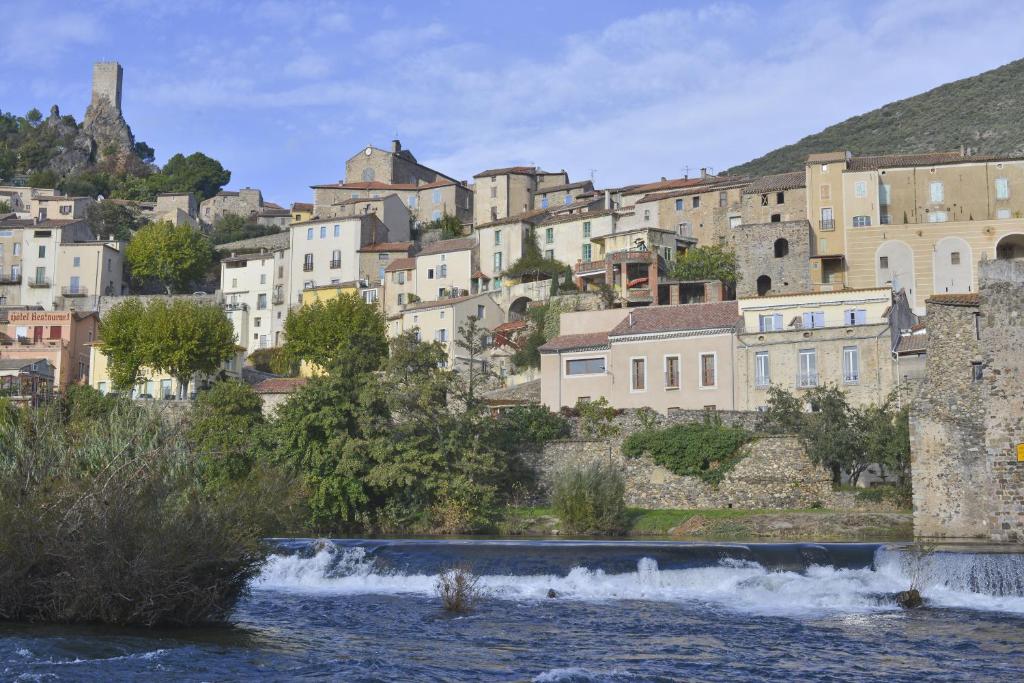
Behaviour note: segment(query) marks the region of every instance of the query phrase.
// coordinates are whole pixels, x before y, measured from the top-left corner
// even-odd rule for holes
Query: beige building
[[[541,347],[541,402],[552,410],[605,396],[613,407],[622,409],[648,407],[664,414],[675,409],[708,409],[731,410],[736,407],[733,392],[733,356],[735,352],[735,330],[738,318],[736,302],[717,302],[562,314],[561,334]]]
[[[418,225],[439,219],[446,214],[456,216],[463,224],[472,221],[472,190],[460,182],[444,178],[432,182],[419,184],[408,183],[392,184],[377,181],[369,182],[347,182],[312,186],[314,193],[314,213],[321,216],[329,215],[333,206],[349,200],[376,199],[392,194],[397,195],[410,212],[413,222]]]
[[[748,182],[744,179],[710,179],[698,186],[663,192],[652,193],[642,197],[635,202],[636,221],[639,225],[671,230],[681,237],[693,239],[702,245],[726,243],[729,234],[728,229],[741,221],[742,211],[742,193]]]
[[[54,220],[69,220],[84,219],[89,206],[96,202],[92,197],[72,197],[60,195],[35,195],[31,201],[31,217],[39,221]]]
[[[302,303],[302,290],[324,285],[360,280],[360,249],[372,243],[387,242],[393,240],[388,230],[375,213],[339,218],[319,218],[291,225],[289,249],[290,259],[289,278],[290,294],[287,298],[293,303]],[[397,236],[397,241],[409,238],[407,233]]]
[[[758,177],[742,188],[742,200],[740,224],[759,224],[807,220],[807,209],[806,171],[795,172]],[[737,227],[733,222],[734,216],[730,215],[730,227]]]
[[[127,392],[134,399],[175,400],[180,393],[191,399],[197,392],[207,388],[220,379],[230,379],[241,380],[246,352],[239,347],[237,354],[222,365],[218,373],[211,375],[198,373],[189,380],[183,391],[178,380],[165,373],[146,368],[142,369],[140,382]],[[110,377],[107,358],[102,352],[102,341],[90,345],[89,385],[103,394],[117,391]]]
[[[895,386],[895,370],[893,358],[893,340],[889,320],[893,299],[890,288],[881,288],[785,294],[738,299],[738,306],[742,321],[737,336],[736,365],[737,409],[754,410],[766,405],[768,388],[773,385],[795,393],[829,384],[841,387],[855,406],[882,402]]]
[[[53,292],[57,309],[98,310],[100,296],[118,296],[128,293],[124,253],[127,242],[99,240],[61,242],[58,247]]]
[[[535,209],[535,198],[538,193],[544,194],[546,188],[563,187],[563,194],[572,194],[572,190],[564,190],[569,184],[568,174],[564,171],[546,172],[532,166],[517,166],[486,170],[474,176],[473,222],[475,226],[500,220]]]
[[[413,223],[411,212],[396,193],[386,193],[381,196],[369,197],[355,197],[339,201],[329,206],[323,205],[316,205],[316,219],[356,217],[366,215],[375,215],[384,224],[395,241],[409,239]]]
[[[469,294],[473,274],[478,270],[476,238],[466,237],[439,241],[428,244],[416,255],[415,278],[415,294],[423,301],[431,301],[449,297]]]
[[[419,298],[416,292],[416,259],[411,257],[393,259],[385,269],[385,275],[383,287],[384,295],[384,307],[385,313],[390,319],[395,316],[401,317],[401,312],[405,305],[418,302]]]
[[[0,185],[0,201],[5,201],[9,204],[11,213],[15,214],[14,218],[25,219],[30,219],[34,217],[33,210],[33,199],[40,197],[52,197],[61,194],[52,188],[38,188],[14,185]],[[0,218],[5,217],[0,214]]]
[[[389,322],[389,335],[395,336],[414,329],[419,340],[427,342],[435,341],[441,343],[448,355],[448,367],[458,369],[468,364],[466,352],[457,345],[459,337],[458,330],[470,316],[475,316],[479,322],[480,328],[489,330],[504,322],[504,314],[498,303],[491,295],[484,293],[415,303],[407,306],[398,318]]]
[[[400,140],[392,140],[391,148],[387,150],[370,145],[346,160],[345,173],[345,183],[370,182],[378,182],[388,184],[407,184],[416,185],[443,180],[452,181],[456,180],[418,162],[410,150],[402,148]]]
[[[533,195],[534,199],[532,209],[555,209],[559,207],[569,206],[577,201],[582,197],[591,196],[594,191],[593,182],[588,180],[579,182],[556,185],[540,185],[534,191]]]
[[[383,284],[386,279],[387,268],[392,262],[409,257],[415,244],[409,240],[404,242],[384,242],[367,244],[359,250],[359,268],[360,278],[376,284]]]
[[[280,347],[284,342],[284,325],[288,310],[290,285],[291,256],[288,248],[282,244],[281,248],[262,250],[256,253],[232,255],[221,260],[221,289],[224,300],[225,313],[235,329],[236,343],[245,348],[247,355],[261,348]]]

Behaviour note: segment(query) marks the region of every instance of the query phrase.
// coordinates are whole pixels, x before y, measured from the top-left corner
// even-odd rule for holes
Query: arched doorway
[[[966,241],[958,237],[948,237],[941,240],[936,244],[933,255],[933,273],[934,277],[933,288],[933,293],[948,293],[969,292],[973,290],[973,282],[972,275],[974,261],[972,249]]]
[[[1005,236],[999,240],[996,246],[996,259],[1024,259],[1024,234],[1011,234]]]
[[[766,275],[763,275],[758,277],[756,281],[757,293],[758,296],[764,296],[770,292],[772,287],[772,282],[770,277]]]
[[[532,300],[528,297],[523,296],[514,300],[510,306],[508,316],[509,322],[513,321],[525,319],[528,306]]]

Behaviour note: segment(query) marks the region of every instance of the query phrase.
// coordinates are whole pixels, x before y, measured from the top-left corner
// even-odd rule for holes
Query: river
[[[922,681],[1024,681],[1024,555],[937,552],[920,558],[878,544],[732,544],[661,542],[505,541],[336,541],[329,544],[277,539],[279,549],[235,611],[233,627],[153,632],[86,627],[0,625],[0,679],[31,681],[66,680],[226,681],[277,680],[397,681],[472,680],[529,681]],[[476,611],[460,616],[443,613],[433,589],[438,571],[455,563],[473,567],[486,594]],[[903,612],[887,596],[907,588],[915,573],[928,604],[924,609]]]

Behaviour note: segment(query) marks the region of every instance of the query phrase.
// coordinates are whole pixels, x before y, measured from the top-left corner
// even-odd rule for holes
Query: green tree
[[[144,221],[138,211],[127,206],[109,201],[101,201],[89,206],[86,214],[87,220],[94,234],[101,239],[111,236],[118,240],[129,241],[136,230],[140,228]]]
[[[285,321],[286,353],[292,358],[314,364],[328,370],[338,365],[344,360],[353,363],[355,372],[367,372],[375,370],[387,353],[386,324],[381,310],[375,305],[367,303],[355,294],[341,294],[336,298],[325,302],[319,301],[290,313]]]
[[[161,171],[161,175],[168,179],[168,188],[163,191],[186,192],[194,192],[200,202],[215,195],[226,185],[230,182],[231,172],[223,168],[220,162],[199,152],[195,152],[187,157],[181,154],[176,154],[169,159]]]
[[[552,294],[557,293],[559,282],[572,282],[572,271],[567,265],[553,258],[546,258],[543,254],[535,233],[532,228],[524,242],[524,254],[503,273],[506,277],[516,277],[527,280],[552,279]]]
[[[678,255],[672,269],[671,277],[682,280],[720,280],[730,287],[735,286],[739,278],[737,260],[734,252],[721,245],[706,245],[689,249]]]
[[[211,476],[217,479],[236,480],[248,474],[254,464],[255,450],[259,432],[265,422],[262,411],[262,399],[249,385],[233,380],[217,381],[209,390],[199,393],[192,409],[189,427],[189,438],[206,460]]]
[[[464,230],[461,221],[455,216],[444,212],[442,216],[425,224],[422,229],[424,232],[429,231],[440,231],[440,239],[449,239],[463,236]]]
[[[278,233],[280,229],[275,226],[261,225],[250,222],[241,216],[234,214],[225,214],[214,223],[210,236],[210,240],[214,245]]]
[[[111,195],[112,183],[111,177],[107,173],[88,171],[84,171],[65,177],[59,181],[57,188],[69,196],[89,196],[95,198],[101,195],[106,196]]]
[[[139,299],[130,298],[114,305],[102,318],[100,322],[99,336],[102,341],[101,351],[107,359],[108,373],[115,388],[124,391],[129,390],[138,383],[141,370],[146,361],[145,349],[142,343],[146,322],[145,318],[146,307]]]
[[[145,366],[167,373],[179,381],[179,398],[186,398],[188,384],[196,372],[212,376],[221,369],[221,364],[232,358],[237,352],[234,329],[219,306],[177,299],[169,303],[163,300],[152,301],[147,307],[144,318],[146,327],[142,340],[145,351]]]
[[[29,174],[27,182],[28,186],[35,188],[56,188],[59,180],[58,176],[52,170],[41,170]]]
[[[458,368],[457,394],[468,411],[479,410],[481,398],[480,391],[496,377],[484,357],[489,331],[480,325],[476,316],[470,315],[458,328],[455,345],[464,352],[461,356],[466,359],[465,368]]]
[[[5,215],[11,213],[11,206],[8,200],[0,200],[0,215]]]
[[[138,230],[126,249],[125,256],[131,267],[133,278],[155,280],[161,283],[169,295],[175,290],[182,291],[205,274],[212,262],[212,250],[206,238],[188,225],[175,226],[168,222],[163,221],[149,224]]]

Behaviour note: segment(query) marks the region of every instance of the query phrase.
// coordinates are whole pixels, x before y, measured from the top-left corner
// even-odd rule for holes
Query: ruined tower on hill
[[[93,141],[93,156],[97,164],[106,170],[118,173],[136,171],[141,162],[136,153],[134,135],[121,114],[123,70],[118,62],[96,62],[93,67],[92,98],[86,110],[82,129]]]
[[[122,92],[123,70],[120,64],[116,62],[98,62],[93,65],[93,76],[91,102],[90,106],[96,106],[99,99],[106,98],[118,113],[121,114],[121,98]]]

